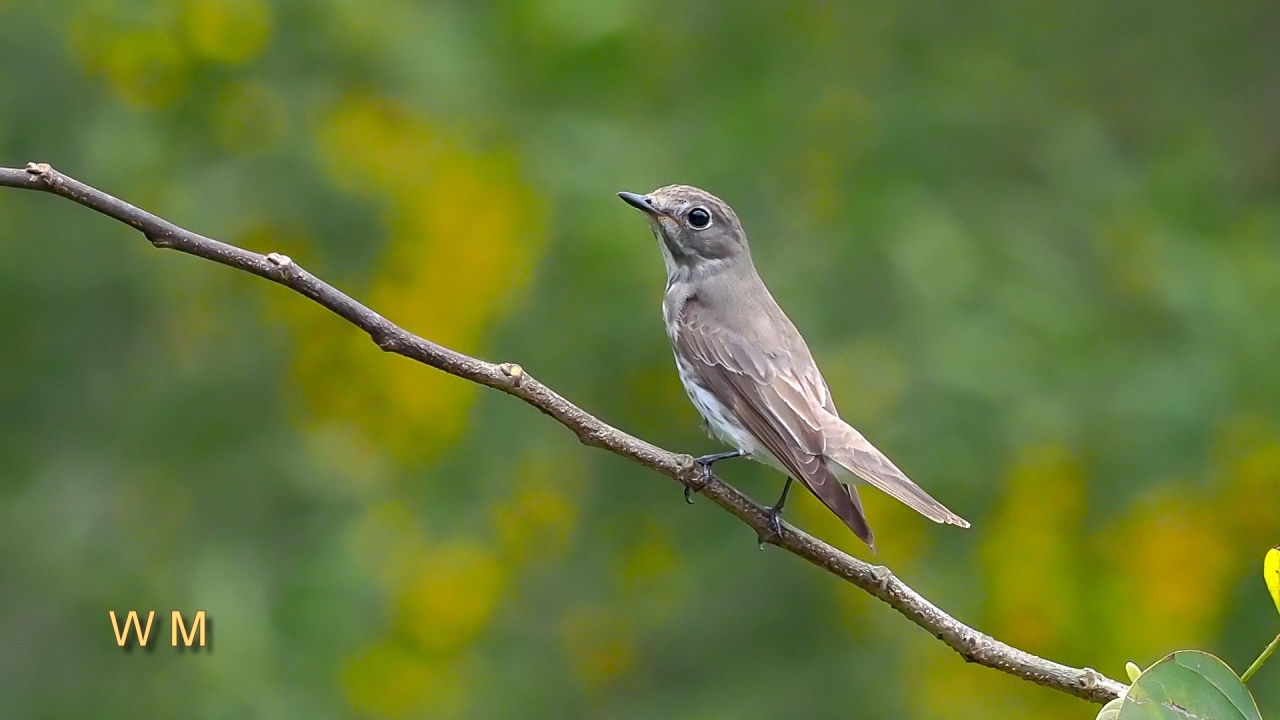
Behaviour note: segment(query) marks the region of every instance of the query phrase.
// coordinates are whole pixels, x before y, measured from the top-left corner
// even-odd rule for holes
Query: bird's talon
[[[770,507],[766,509],[766,514],[770,528],[775,536],[780,539],[782,537],[781,514],[781,508],[775,507]]]
[[[782,539],[781,514],[781,508],[775,506],[765,507],[765,513],[768,532],[760,534],[758,536],[759,549],[763,551],[766,543],[772,540],[780,543]]]
[[[713,474],[712,465],[716,460],[708,460],[704,458],[698,458],[694,460],[702,469],[702,482],[704,485],[710,482]]]
[[[699,492],[711,482],[713,476],[712,465],[715,461],[721,458],[715,456],[694,458],[694,462],[702,468],[702,476],[700,482],[686,484],[684,490],[684,496],[686,503],[693,504],[693,500],[692,496],[694,492]]]

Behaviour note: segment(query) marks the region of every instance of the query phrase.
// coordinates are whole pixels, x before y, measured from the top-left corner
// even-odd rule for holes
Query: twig
[[[174,249],[263,277],[300,293],[365,331],[380,348],[412,359],[445,372],[514,395],[555,419],[574,433],[583,444],[603,448],[692,487],[733,514],[774,544],[874,595],[957,651],[964,659],[1100,704],[1119,696],[1126,686],[1089,668],[1075,668],[1052,662],[1008,645],[971,628],[942,611],[892,574],[888,568],[863,562],[785,523],[780,538],[771,533],[762,507],[716,477],[703,487],[701,471],[689,455],[672,453],[612,427],[554,392],[513,363],[494,364],[462,354],[410,333],[315,276],[284,255],[255,253],[196,234],[63,174],[42,163],[31,163],[24,169],[0,168],[0,186],[47,192],[61,196],[140,230],[155,247]]]
[[[1247,682],[1276,650],[1280,645],[1280,634],[1268,644],[1268,645],[1260,655],[1240,677],[1242,682]]]

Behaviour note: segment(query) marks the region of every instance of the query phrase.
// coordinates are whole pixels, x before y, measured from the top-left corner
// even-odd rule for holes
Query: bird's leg
[[[769,527],[775,537],[781,539],[781,516],[793,479],[788,476],[780,497],[774,505],[765,508],[765,512]],[[766,537],[762,535],[758,537],[760,548],[762,551]]]
[[[684,496],[687,503],[692,504],[692,494],[695,489],[699,490],[712,480],[712,465],[720,460],[743,457],[749,454],[739,448],[738,450],[706,455],[695,458],[694,462],[703,467],[703,474],[702,483],[696,488],[692,485],[686,485],[684,489]]]

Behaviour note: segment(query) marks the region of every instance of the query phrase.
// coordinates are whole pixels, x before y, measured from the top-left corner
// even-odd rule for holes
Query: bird
[[[805,486],[874,552],[875,542],[855,485],[873,486],[936,522],[967,528],[969,523],[930,496],[855,429],[840,418],[828,387],[802,336],[772,296],[754,266],[744,229],[732,207],[708,192],[688,185],[668,185],[646,194],[619,192],[619,198],[644,213],[661,251],[667,276],[662,306],[663,321],[672,346],[679,380],[711,433],[735,449],[694,458],[703,471],[703,483],[710,480],[714,463],[731,458],[750,458],[787,474],[780,499],[765,509],[769,532],[781,539],[781,516],[793,479]],[[691,502],[691,487],[685,486],[685,500]]]

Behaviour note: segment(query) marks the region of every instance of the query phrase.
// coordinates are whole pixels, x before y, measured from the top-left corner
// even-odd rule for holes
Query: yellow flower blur
[[[1280,545],[1268,551],[1264,559],[1264,578],[1270,593],[1276,605],[1278,611],[1280,611]]]

